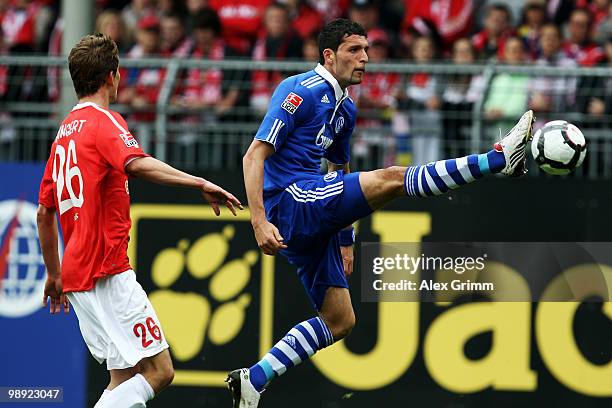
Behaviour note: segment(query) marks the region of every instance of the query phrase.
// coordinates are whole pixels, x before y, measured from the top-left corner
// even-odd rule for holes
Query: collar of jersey
[[[99,108],[101,107],[92,102],[83,102],[85,103],[80,103],[74,106],[71,111],[73,111],[81,109],[87,107],[95,107]]]
[[[322,77],[331,84],[334,89],[336,102],[340,101],[341,98],[348,95],[348,88],[343,91],[342,90],[337,80],[333,76],[325,67],[319,64],[315,67],[314,71]]]

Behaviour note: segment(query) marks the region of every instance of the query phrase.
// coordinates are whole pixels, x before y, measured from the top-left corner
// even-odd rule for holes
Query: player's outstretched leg
[[[413,197],[427,197],[441,194],[481,178],[485,175],[491,173],[501,173],[508,176],[515,177],[521,176],[526,173],[525,165],[527,141],[531,138],[532,127],[535,119],[532,111],[528,110],[520,119],[511,131],[499,142],[494,144],[494,149],[485,154],[475,154],[457,159],[441,160],[427,165],[406,167],[392,167],[384,169],[360,173],[359,182],[365,197],[372,210],[376,210],[395,198],[407,195]]]

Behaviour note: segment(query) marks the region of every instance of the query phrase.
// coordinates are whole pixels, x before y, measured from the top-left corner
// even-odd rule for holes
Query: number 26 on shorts
[[[146,326],[141,322],[134,325],[133,330],[136,337],[141,338],[143,348],[146,348],[152,344],[153,340],[147,338],[147,331],[156,341],[161,341],[161,332],[158,325],[157,325],[152,317],[147,317],[146,322],[145,320]]]

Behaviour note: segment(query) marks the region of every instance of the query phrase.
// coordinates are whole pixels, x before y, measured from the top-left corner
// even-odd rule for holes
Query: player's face
[[[367,39],[363,36],[355,35],[351,35],[344,40],[339,46],[336,55],[337,61],[335,65],[335,70],[336,78],[341,86],[345,86],[358,84],[362,82],[365,72],[365,67],[368,61],[368,56],[367,52],[369,48]]]

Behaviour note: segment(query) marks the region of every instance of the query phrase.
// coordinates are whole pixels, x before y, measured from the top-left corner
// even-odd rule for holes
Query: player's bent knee
[[[334,341],[338,341],[348,336],[352,330],[355,325],[356,321],[354,312],[351,308],[349,313],[348,311],[341,316],[336,316],[331,319],[325,319],[329,329],[331,331]]]
[[[143,362],[143,374],[154,390],[156,394],[171,384],[174,378],[174,370],[168,350],[164,350],[163,352],[150,359],[144,360],[147,362]]]

